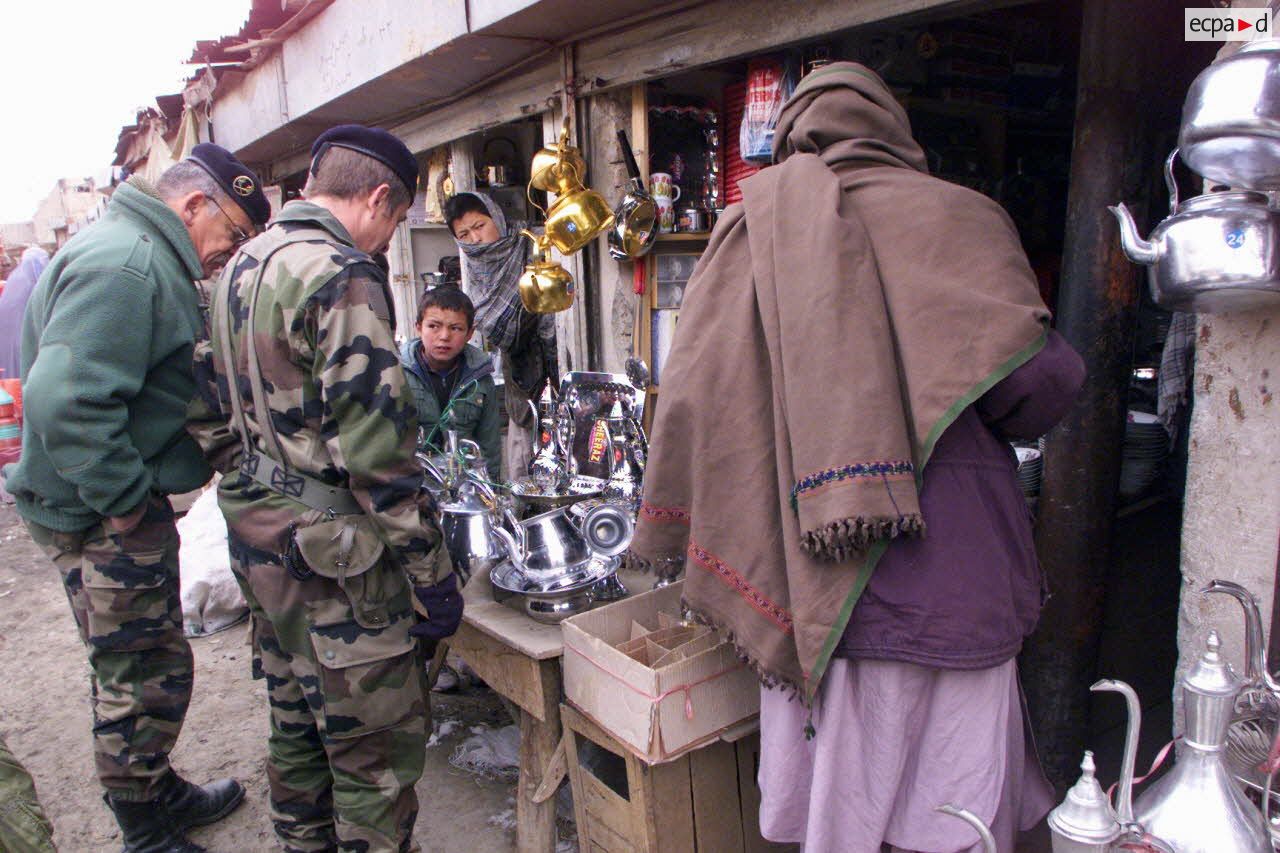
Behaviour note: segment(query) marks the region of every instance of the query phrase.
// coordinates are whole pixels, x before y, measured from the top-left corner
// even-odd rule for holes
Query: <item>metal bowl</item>
[[[493,568],[490,573],[495,599],[527,614],[536,621],[551,624],[589,609],[597,602],[592,587],[615,574],[621,561],[618,557],[595,557],[551,584],[541,584],[528,578],[506,560]]]
[[[565,492],[546,491],[529,477],[525,476],[512,481],[509,488],[520,509],[532,508],[539,512],[573,504],[582,500],[598,496],[606,485],[603,479],[581,475],[573,478]]]

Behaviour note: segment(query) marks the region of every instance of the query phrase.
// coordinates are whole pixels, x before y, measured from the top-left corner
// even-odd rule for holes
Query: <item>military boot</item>
[[[218,821],[230,813],[242,802],[245,791],[239,783],[232,779],[222,779],[203,786],[198,786],[184,780],[171,770],[164,784],[161,801],[179,830],[206,825]]]
[[[207,853],[206,849],[187,840],[165,807],[162,800],[134,802],[118,800],[105,793],[103,798],[114,814],[123,834],[124,845],[123,853]]]

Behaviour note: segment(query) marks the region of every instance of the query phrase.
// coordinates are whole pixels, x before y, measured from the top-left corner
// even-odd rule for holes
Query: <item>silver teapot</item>
[[[1248,191],[1208,193],[1180,202],[1173,174],[1173,163],[1178,153],[1177,148],[1165,161],[1165,178],[1170,194],[1170,216],[1157,225],[1147,240],[1140,236],[1132,215],[1123,202],[1109,208],[1119,223],[1122,248],[1129,260],[1147,266],[1151,296],[1156,303],[1169,310],[1205,312],[1230,312],[1280,304],[1280,213],[1270,208],[1265,194]]]
[[[629,545],[633,531],[633,523],[629,515],[608,504],[601,504],[586,513],[579,525],[570,518],[567,507],[559,507],[516,523],[511,532],[499,527],[493,531],[516,570],[546,591],[575,583],[589,570],[588,564],[596,557],[612,557],[624,552]]]
[[[1189,166],[1200,175],[1226,185],[1261,190],[1280,189],[1280,107],[1280,39],[1260,39],[1249,43],[1234,54],[1214,62],[1203,69],[1190,86],[1184,104],[1178,143]],[[1251,10],[1239,9],[1242,15]]]
[[[506,552],[496,534],[504,520],[514,523],[509,511],[503,508],[492,490],[484,483],[471,479],[461,486],[446,500],[437,504],[443,539],[454,568],[465,584],[474,573],[490,570],[505,558]]]

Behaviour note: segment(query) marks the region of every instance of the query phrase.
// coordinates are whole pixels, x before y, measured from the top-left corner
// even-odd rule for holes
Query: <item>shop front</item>
[[[680,325],[681,304],[721,210],[741,198],[737,183],[769,164],[769,116],[800,79],[831,61],[856,60],[879,72],[906,110],[932,173],[997,200],[1012,219],[1057,328],[1085,358],[1090,375],[1077,410],[1053,433],[1015,449],[1049,592],[1040,628],[1019,659],[1041,757],[1059,787],[1073,782],[1086,744],[1117,763],[1125,709],[1087,689],[1100,675],[1130,682],[1148,713],[1141,758],[1148,761],[1176,724],[1171,689],[1178,656],[1179,609],[1187,610],[1183,548],[1184,484],[1196,439],[1191,408],[1209,388],[1181,391],[1189,406],[1168,409],[1170,357],[1185,359],[1214,323],[1190,324],[1151,302],[1140,269],[1124,256],[1107,206],[1125,200],[1147,233],[1167,203],[1161,165],[1176,142],[1183,95],[1218,46],[1183,42],[1180,19],[1155,2],[985,3],[912,1],[806,3],[788,0],[667,4],[581,4],[546,0],[467,21],[438,48],[406,59],[296,117],[251,128],[243,115],[266,71],[251,69],[214,104],[214,126],[236,127],[271,179],[296,191],[304,177],[306,130],[326,122],[362,121],[387,125],[420,156],[423,190],[388,252],[399,336],[411,336],[418,300],[432,286],[474,286],[441,210],[451,193],[475,191],[493,198],[508,220],[539,230],[558,198],[529,188],[534,153],[557,142],[565,122],[587,168],[582,182],[616,206],[633,187],[622,140],[633,150],[641,188],[655,203],[657,236],[642,256],[616,258],[605,231],[579,252],[549,254],[575,281],[573,304],[554,316],[560,373],[623,376],[644,401],[633,413],[646,429],[663,403],[666,359],[676,335],[716,335],[716,329]],[[548,834],[547,783],[565,760],[558,713],[561,671],[547,663],[566,653],[558,631],[516,628],[508,607],[460,634],[458,647],[478,660],[484,678],[524,709],[525,746],[534,770],[521,782],[523,839]],[[1269,619],[1275,576],[1246,579]],[[1242,660],[1243,628],[1224,623],[1227,655]],[[452,87],[439,79],[449,55],[467,69]],[[1196,176],[1179,166],[1174,178],[1188,195],[1199,191]],[[1137,17],[1154,23],[1140,34],[1114,22]],[[593,421],[576,444],[591,453]],[[314,26],[340,26],[324,12]],[[416,83],[431,91],[413,105]],[[838,390],[840,376],[818,377]]]

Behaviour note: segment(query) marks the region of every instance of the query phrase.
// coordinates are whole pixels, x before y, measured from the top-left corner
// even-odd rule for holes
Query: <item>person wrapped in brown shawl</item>
[[[903,110],[880,79],[863,66],[840,62],[809,74],[783,109],[775,134],[774,165],[742,183],[743,203],[726,210],[685,293],[680,328],[666,366],[632,553],[641,563],[686,568],[685,603],[697,617],[724,629],[761,678],[761,830],[770,840],[803,842],[806,850],[877,853],[883,848],[943,852],[973,845],[977,836],[933,810],[942,801],[962,802],[992,826],[1002,850],[1049,809],[1053,796],[1025,739],[1014,655],[1038,618],[1043,586],[1008,439],[1037,437],[1064,415],[1084,378],[1081,358],[1054,332],[1012,223],[994,201],[929,176]]]
[[[940,434],[976,399],[1034,356],[1045,344],[1049,317],[1011,221],[996,203],[971,191],[931,178],[902,108],[875,74],[853,63],[837,63],[807,76],[782,112],[775,138],[775,164],[742,183],[744,202],[726,209],[687,288],[678,336],[665,369],[633,552],[640,562],[686,564],[685,603],[700,617],[726,630],[766,684],[784,684],[812,698],[862,590],[891,540],[927,535],[918,499],[921,476]]]

